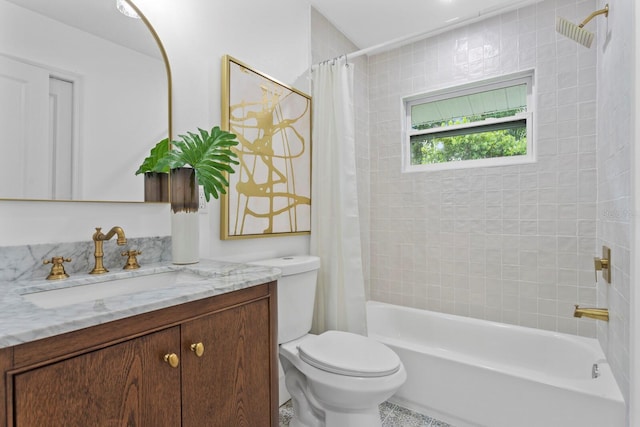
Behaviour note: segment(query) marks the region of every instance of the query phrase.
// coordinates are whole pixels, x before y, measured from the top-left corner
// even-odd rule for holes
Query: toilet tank
[[[248,264],[252,264],[272,267],[281,270],[282,275],[278,280],[277,298],[278,302],[278,344],[291,341],[305,335],[310,331],[313,317],[317,278],[317,273],[320,266],[320,258],[315,256],[289,256],[285,257],[254,261]]]

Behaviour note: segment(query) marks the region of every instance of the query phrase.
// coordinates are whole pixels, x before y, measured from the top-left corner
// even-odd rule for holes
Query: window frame
[[[531,163],[536,162],[535,147],[534,117],[535,107],[534,102],[535,85],[534,70],[527,70],[511,74],[432,91],[402,98],[403,118],[402,157],[402,172],[417,172],[498,166]],[[443,134],[467,130],[481,131],[485,127],[491,127],[502,123],[517,122],[525,120],[527,135],[527,154],[523,155],[487,158],[415,165],[411,165],[411,136],[442,133]],[[510,117],[499,118],[444,127],[418,130],[412,128],[411,117],[411,108],[417,105],[504,88],[522,84],[526,84],[526,97],[527,111]],[[470,134],[475,132],[464,132]]]

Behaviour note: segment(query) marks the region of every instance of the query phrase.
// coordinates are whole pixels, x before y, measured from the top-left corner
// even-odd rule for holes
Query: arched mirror
[[[0,151],[3,157],[0,172],[0,199],[43,200],[116,201],[144,202],[144,175],[135,175],[136,170],[158,141],[170,137],[171,99],[170,70],[160,41],[147,20],[128,17],[118,11],[114,0],[0,0]]]

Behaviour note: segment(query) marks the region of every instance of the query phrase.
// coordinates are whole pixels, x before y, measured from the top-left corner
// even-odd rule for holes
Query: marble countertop
[[[169,263],[159,263],[142,267],[136,270],[111,272],[100,275],[80,274],[61,281],[40,280],[22,281],[10,281],[0,283],[0,342],[0,348],[7,347],[80,329],[139,314],[221,294],[277,280],[280,276],[280,270],[268,267],[206,260],[202,260],[198,263],[189,265],[176,265]],[[175,286],[146,290],[66,305],[54,308],[43,308],[27,300],[23,295],[72,286],[80,286],[103,282],[105,287],[110,285],[107,281],[161,273],[171,271],[183,271],[205,277],[205,279],[187,280]]]

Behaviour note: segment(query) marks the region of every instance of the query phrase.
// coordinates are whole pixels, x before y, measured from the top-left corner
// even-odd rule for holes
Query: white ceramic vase
[[[192,264],[199,262],[199,226],[198,203],[198,188],[196,177],[195,170],[191,168],[180,168],[171,170],[170,178],[171,186],[171,205],[172,261],[175,264]]]

